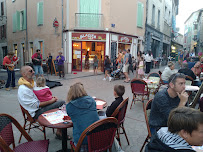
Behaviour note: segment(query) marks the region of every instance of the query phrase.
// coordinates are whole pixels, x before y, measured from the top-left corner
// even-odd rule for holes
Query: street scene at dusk
[[[13,151],[26,152],[91,152],[95,151],[134,152],[203,152],[203,17],[203,0],[197,0],[94,0],[31,0],[0,0],[1,5],[0,12],[0,124],[0,152],[9,152]]]

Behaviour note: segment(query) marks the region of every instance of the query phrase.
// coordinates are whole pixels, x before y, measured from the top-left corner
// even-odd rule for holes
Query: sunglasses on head
[[[34,71],[32,69],[28,71],[31,73]]]
[[[181,73],[176,73],[173,77],[170,82],[173,82],[176,78],[181,76],[185,76],[185,74]]]

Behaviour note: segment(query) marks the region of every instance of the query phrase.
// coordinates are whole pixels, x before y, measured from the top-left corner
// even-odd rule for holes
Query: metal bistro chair
[[[116,119],[116,118],[109,117],[101,120],[99,120],[97,121],[85,129],[81,135],[78,142],[76,146],[75,145],[73,141],[70,141],[71,147],[71,151],[79,152],[81,147],[81,146],[85,147],[85,150],[83,151],[87,151],[87,146],[82,145],[83,141],[85,138],[86,137],[87,137],[88,143],[88,152],[102,152],[107,150],[108,148],[110,152],[111,152],[111,148],[113,143],[115,134],[117,127],[118,122]]]
[[[11,116],[7,114],[0,114],[0,151],[3,152],[37,152],[35,151],[42,152],[48,152],[48,150],[49,140],[45,140],[33,141],[31,137],[28,134],[17,121],[16,119],[15,119]],[[28,142],[15,146],[14,136],[12,126],[12,124],[15,125],[15,126],[27,140]],[[10,148],[10,145],[12,144],[13,149]]]
[[[125,135],[128,145],[130,145],[126,132],[124,126],[125,117],[128,104],[128,102],[129,98],[126,98],[125,100],[120,103],[120,104],[116,109],[111,116],[117,118],[118,122],[117,135],[117,139],[119,143],[120,147],[121,145],[120,136],[121,132],[120,134],[120,128],[122,128],[123,132],[124,136]]]
[[[145,119],[147,128],[148,134],[141,148],[140,152],[142,152],[143,149],[146,143],[149,142],[149,141],[151,137],[151,133],[149,125],[149,117],[151,109],[151,104],[153,100],[152,99],[148,101],[145,106],[144,111]]]
[[[151,73],[148,75],[148,79],[151,80],[158,82],[154,84],[148,84],[149,91],[153,94],[155,95],[159,90],[159,89],[161,85],[161,77],[159,73]],[[154,91],[151,91],[152,90]]]
[[[30,130],[34,128],[36,128],[43,132],[44,134],[44,139],[46,139],[46,134],[45,127],[40,125],[37,121],[38,120],[33,119],[27,110],[25,109],[20,105],[21,110],[24,118],[24,123],[23,127],[26,131],[27,129],[29,134],[30,132]],[[22,134],[21,134],[19,139],[19,143],[20,143],[22,136]],[[54,128],[53,131],[54,133]]]
[[[144,107],[144,97],[148,97],[146,98],[149,99],[149,91],[147,83],[143,80],[141,79],[136,79],[136,78],[132,80],[131,83],[131,88],[133,96],[132,102],[130,108],[131,110],[133,102],[135,103],[135,101],[141,101],[143,104],[143,109]],[[140,97],[141,95],[141,99]]]

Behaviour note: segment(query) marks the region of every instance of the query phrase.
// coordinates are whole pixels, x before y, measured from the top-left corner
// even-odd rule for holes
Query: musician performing
[[[17,87],[15,85],[15,73],[14,69],[15,65],[19,59],[18,59],[14,62],[12,58],[13,58],[14,54],[13,52],[8,52],[8,55],[4,57],[3,62],[4,67],[8,70],[7,71],[8,76],[6,86],[5,84],[6,91],[10,91],[10,82],[11,84],[11,85],[13,89],[17,89]]]

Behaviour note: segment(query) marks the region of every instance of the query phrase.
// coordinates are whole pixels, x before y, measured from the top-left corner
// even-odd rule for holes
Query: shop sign
[[[132,43],[132,37],[123,36],[119,36],[119,42],[124,43]]]
[[[87,33],[72,33],[72,39],[75,40],[75,39],[78,40],[106,40],[106,34],[101,34]]]

